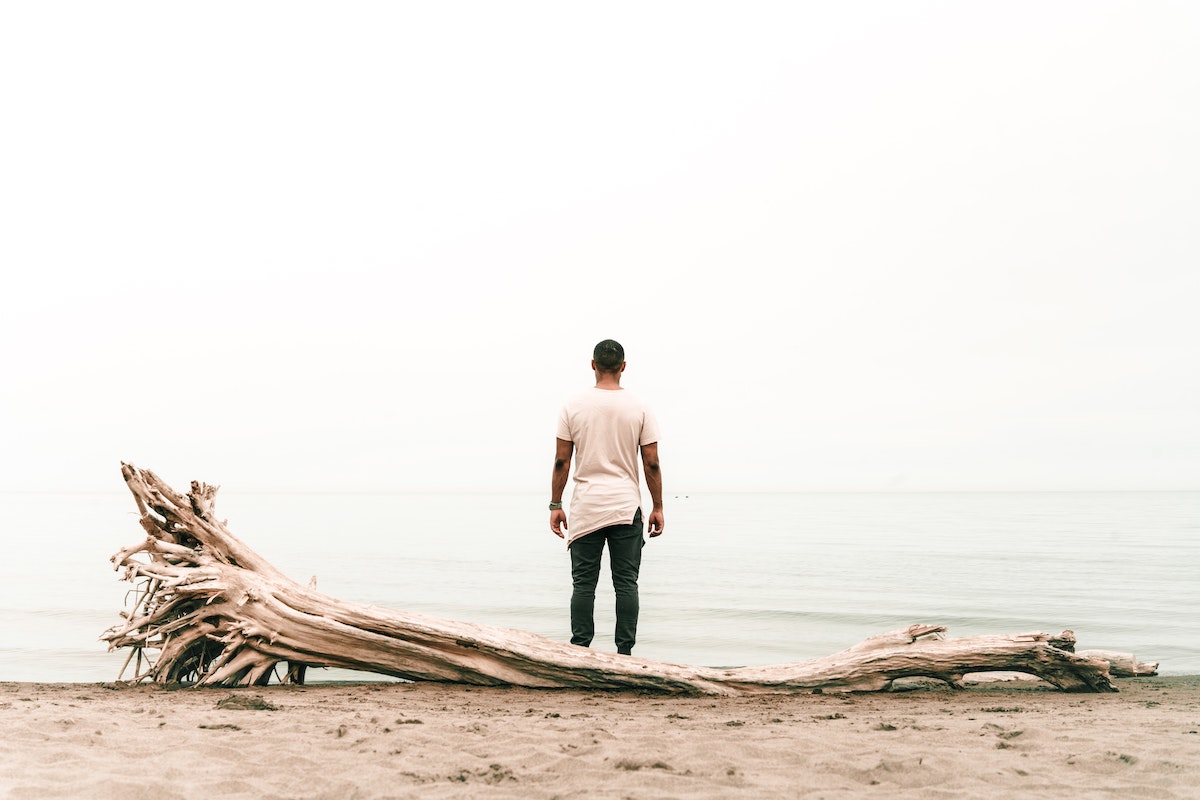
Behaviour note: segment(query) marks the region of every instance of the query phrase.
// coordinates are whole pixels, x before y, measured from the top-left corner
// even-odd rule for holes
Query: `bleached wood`
[[[1110,675],[1114,677],[1147,677],[1157,675],[1159,662],[1142,662],[1137,660],[1134,654],[1106,650],[1091,649],[1076,652],[1081,656],[1086,658],[1107,661],[1110,666]]]
[[[113,648],[131,647],[141,651],[158,650],[158,656],[134,680],[234,685],[264,684],[272,678],[301,683],[307,666],[340,667],[412,680],[554,688],[625,689],[722,694],[885,690],[899,677],[934,677],[961,689],[963,674],[992,671],[1025,672],[1067,691],[1112,691],[1108,661],[1074,654],[1061,647],[1075,637],[1035,633],[946,638],[944,626],[920,624],[874,636],[840,653],[795,663],[729,669],[689,666],[611,654],[554,641],[525,631],[472,624],[344,601],[294,582],[239,540],[213,515],[217,486],[193,482],[189,494],[180,496],[150,471],[123,464],[121,470],[138,506],[146,539],[115,554],[112,560],[128,580],[144,584],[122,622],[101,637]]]

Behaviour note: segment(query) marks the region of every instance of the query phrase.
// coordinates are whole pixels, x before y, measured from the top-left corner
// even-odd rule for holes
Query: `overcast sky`
[[[120,460],[152,469],[176,485],[197,478],[235,490],[548,490],[556,417],[564,397],[591,384],[590,351],[597,340],[616,337],[628,351],[624,384],[657,409],[667,493],[712,490],[1200,489],[1200,5],[1188,2],[887,3],[6,3],[0,11],[0,248],[4,273],[0,307],[0,489],[120,489]]]

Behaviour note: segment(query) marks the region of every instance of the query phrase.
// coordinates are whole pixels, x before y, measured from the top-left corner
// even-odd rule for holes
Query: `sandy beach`
[[[720,698],[392,683],[239,689],[179,689],[111,684],[0,683],[0,715],[5,733],[0,746],[0,795],[7,798],[405,798],[509,797],[514,798],[691,798],[758,797],[1001,798],[1200,798],[1200,676],[1123,679],[1116,694],[1067,694],[1029,683],[976,684],[961,692],[926,685],[902,692]]]

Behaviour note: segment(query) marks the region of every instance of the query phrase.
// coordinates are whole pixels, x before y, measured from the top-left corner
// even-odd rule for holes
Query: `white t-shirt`
[[[556,438],[574,442],[574,485],[568,519],[568,544],[584,535],[611,525],[631,523],[641,503],[639,476],[640,446],[656,443],[660,435],[654,415],[638,397],[625,389],[611,390],[594,387],[569,399],[560,413]]]

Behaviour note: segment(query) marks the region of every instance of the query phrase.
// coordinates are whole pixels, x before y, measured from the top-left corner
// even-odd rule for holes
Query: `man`
[[[591,363],[595,376],[595,387],[567,401],[558,420],[550,509],[550,528],[559,538],[567,538],[571,558],[573,589],[570,607],[572,644],[589,647],[594,635],[594,604],[603,548],[607,545],[616,602],[615,643],[620,654],[630,654],[636,641],[639,604],[637,583],[644,543],[638,461],[639,450],[646,482],[653,505],[647,521],[651,538],[661,535],[664,528],[661,475],[658,456],[658,427],[652,412],[635,396],[621,387],[620,380],[626,365],[622,346],[611,338],[596,345]],[[575,462],[570,531],[561,501],[573,455]]]

